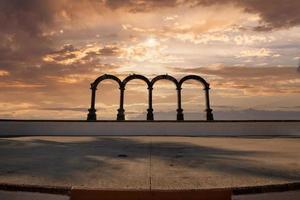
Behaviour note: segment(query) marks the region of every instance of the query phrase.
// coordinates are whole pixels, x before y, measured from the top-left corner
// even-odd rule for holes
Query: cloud
[[[288,0],[284,1],[280,0],[272,0],[272,2],[268,1],[254,0],[249,1],[247,0],[184,0],[180,1],[172,0],[161,1],[153,0],[143,0],[139,1],[129,0],[108,0],[104,2],[106,6],[112,9],[120,9],[122,8],[131,12],[149,12],[158,9],[170,8],[177,7],[185,5],[193,7],[202,6],[234,5],[235,6],[241,8],[244,12],[259,15],[259,24],[254,27],[254,30],[261,31],[269,31],[275,29],[284,28],[288,28],[300,25],[300,16],[299,12],[300,2],[297,0]]]
[[[106,0],[104,2],[106,6],[112,9],[125,9],[129,11],[130,12],[146,12],[151,11],[155,9],[168,8],[177,6],[179,4],[177,0],[165,0],[161,1],[155,0],[138,0],[140,1],[132,0]]]
[[[2,31],[11,32],[15,31],[17,29],[20,31],[28,32],[30,34],[37,37],[43,28],[43,24],[45,26],[50,24],[53,22],[56,12],[53,13],[56,3],[52,3],[52,1],[47,0],[42,2],[37,0],[20,1],[18,0],[4,0],[0,2],[0,23],[2,27]]]
[[[259,49],[255,49],[245,50],[240,52],[240,55],[236,56],[240,58],[241,57],[268,57],[270,56],[273,54],[271,50],[263,48]],[[272,56],[275,56],[279,54],[275,54]]]
[[[298,0],[288,0],[284,1],[280,0],[272,0],[272,2],[268,1],[254,0],[249,1],[247,0],[195,0],[197,5],[206,6],[230,4],[234,4],[234,5],[242,8],[245,12],[249,13],[258,14],[260,18],[260,24],[253,28],[258,31],[269,31],[274,29],[285,28],[289,28],[294,26],[298,26],[300,23],[300,15],[299,11],[300,3]]]
[[[3,88],[11,88],[9,89],[13,88],[17,89],[18,88],[24,89],[27,88],[25,89],[34,88],[42,88],[46,86],[45,84],[38,84],[38,83],[36,84],[28,83],[21,81],[8,81],[6,82],[0,82],[0,87]]]
[[[94,46],[90,47],[84,47],[80,49],[78,49],[74,48],[74,46],[70,44],[66,44],[59,50],[48,54],[43,57],[43,60],[46,62],[59,63],[57,64],[68,65],[78,63],[84,63],[87,58],[93,59],[93,57],[97,57],[98,54],[99,56],[99,48]]]
[[[123,29],[132,32],[143,35],[156,35],[156,37],[168,39],[173,38],[177,39],[181,41],[187,41],[196,44],[221,43],[225,43],[230,44],[234,43],[237,45],[254,45],[258,43],[271,43],[276,39],[270,35],[259,35],[255,32],[256,33],[251,32],[243,33],[240,31],[238,27],[234,27],[234,23],[238,23],[238,19],[232,20],[213,20],[211,16],[210,19],[204,19],[205,23],[200,23],[185,25],[179,24],[179,23],[167,25],[162,25],[156,29],[155,27],[149,28],[141,28],[128,24],[123,25]],[[237,18],[235,17],[228,17],[231,18]]]
[[[3,76],[8,76],[10,73],[8,71],[4,70],[0,70],[0,77]]]
[[[276,1],[269,3],[264,1],[224,0],[169,0],[165,1],[149,0],[104,0],[63,0],[59,1],[47,0],[42,1],[36,0],[1,0],[0,5],[0,83],[1,91],[0,102],[11,102],[9,111],[2,112],[1,116],[37,116],[57,118],[69,116],[85,118],[85,114],[72,111],[68,108],[88,107],[90,100],[90,82],[103,73],[112,73],[122,78],[129,72],[155,75],[172,71],[166,66],[198,66],[219,62],[235,65],[248,56],[253,62],[257,57],[261,62],[277,65],[293,65],[295,61],[289,57],[296,57],[298,30],[291,30],[289,35],[283,34],[248,31],[251,29],[268,31],[298,26],[298,1]],[[271,101],[277,95],[287,94],[296,99],[299,92],[299,73],[293,68],[273,68],[231,67],[221,67],[217,69],[209,67],[198,69],[194,68],[175,72],[175,76],[190,73],[200,73],[207,77],[217,94],[224,97],[241,98],[248,95],[269,95]],[[114,82],[106,81],[97,89],[97,103],[101,102],[99,109],[100,116],[114,115],[119,102],[119,91]],[[176,107],[176,92],[171,82],[168,89],[163,82],[158,85],[154,95],[158,95],[157,104],[167,107],[171,105]],[[132,105],[138,99],[142,98],[140,87],[131,86]],[[277,42],[284,46],[293,43],[293,50],[284,52],[271,45]],[[15,111],[13,105],[35,104],[39,108],[54,108],[42,111],[34,107],[23,109],[17,106]],[[278,59],[271,59],[277,55],[277,50],[282,56]],[[187,95],[190,102],[196,101],[191,95]],[[64,112],[59,113],[60,108],[67,108]],[[284,104],[290,100],[283,100]],[[242,57],[238,59],[239,52]]]
[[[232,40],[238,45],[252,45],[258,43],[267,43],[272,42],[276,39],[272,36],[264,35],[250,35],[243,34],[235,36],[234,36]]]
[[[243,91],[245,95],[272,95],[277,94],[281,95],[286,94],[300,94],[300,74],[295,67],[256,67],[238,66],[234,67],[224,66],[218,66],[216,67],[206,67],[182,69],[177,68],[175,71],[183,73],[196,73],[208,78],[212,88],[219,90],[229,90],[234,89]]]
[[[255,30],[271,30],[279,28],[289,28],[300,24],[300,15],[298,11],[300,4],[299,0],[288,0],[284,1],[278,0],[274,0],[270,3],[269,1],[251,0],[253,1],[241,0],[167,0],[162,1],[152,0],[141,0],[137,1],[133,0],[80,0],[76,1],[68,0],[57,1],[47,0],[42,1],[34,0],[21,1],[15,0],[2,0],[0,3],[0,21],[2,32],[11,33],[15,33],[18,29],[18,34],[25,33],[37,37],[42,37],[44,33],[59,32],[63,29],[53,29],[53,27],[62,27],[66,23],[72,23],[86,18],[88,15],[90,19],[103,14],[108,14],[109,9],[113,12],[119,10],[130,13],[146,13],[159,11],[163,9],[179,9],[188,8],[192,9],[196,7],[208,7],[217,6],[230,7],[234,6],[246,13],[254,14],[259,16],[259,24],[255,26]],[[172,19],[177,18],[176,13],[164,19]]]
[[[121,49],[116,45],[107,45],[103,46],[96,44],[89,44],[85,46],[77,48],[70,44],[64,44],[61,49],[54,51],[43,56],[43,61],[51,63],[55,63],[65,65],[77,64],[82,63],[80,64],[90,63],[93,61],[101,61],[101,58],[109,56],[117,56],[121,54]]]
[[[206,10],[202,8],[184,8],[181,12],[185,11],[185,14],[178,14],[174,21],[167,21],[161,22],[161,17],[157,17],[151,18],[149,22],[150,26],[149,26],[135,22],[123,24],[122,28],[128,32],[131,32],[139,36],[155,36],[161,38],[165,40],[174,38],[183,41],[187,41],[192,42],[196,44],[205,44],[211,41],[214,42],[228,42],[233,40],[232,36],[230,34],[233,30],[232,26],[240,20],[241,11],[231,7],[223,7],[218,9],[216,8],[210,8]],[[218,10],[218,15],[213,14]],[[176,13],[176,10],[172,12]],[[196,20],[190,20],[192,19],[198,19]]]
[[[59,111],[67,111],[82,112],[86,112],[87,110],[87,108],[85,107],[47,107],[43,108],[39,108],[40,110]]]
[[[57,46],[58,38],[67,31],[81,28],[80,23],[88,24],[84,16],[89,16],[91,22],[95,15],[95,6],[100,10],[102,9],[96,5],[100,5],[101,1],[86,1],[80,0],[76,1],[66,0],[59,1],[45,0],[44,1],[32,0],[21,1],[17,0],[1,0],[0,5],[0,67],[9,63],[14,62],[25,63],[29,65],[35,65],[41,62],[44,55],[55,50]]]
[[[107,45],[102,48],[100,49],[99,50],[100,55],[105,56],[115,56],[120,55],[120,50],[121,52],[120,48],[115,45]]]

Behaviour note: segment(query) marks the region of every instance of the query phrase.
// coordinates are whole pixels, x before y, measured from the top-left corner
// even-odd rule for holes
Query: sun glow
[[[152,37],[148,37],[150,38],[147,38],[145,42],[145,46],[150,47],[154,47],[158,45],[159,45],[159,43],[156,38]]]

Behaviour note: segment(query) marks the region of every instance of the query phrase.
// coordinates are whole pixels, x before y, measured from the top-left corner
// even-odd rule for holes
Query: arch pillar
[[[90,121],[95,121],[97,120],[96,116],[95,101],[96,91],[97,89],[91,86],[90,90],[91,89],[92,90],[91,99],[91,105],[90,109],[88,109],[89,112],[87,116],[87,120]]]
[[[125,88],[122,84],[119,89],[120,89],[120,102],[118,111],[117,118],[118,121],[122,121],[126,119],[125,118],[124,112],[125,112],[123,104],[124,104],[124,94]]]
[[[184,120],[183,110],[181,106],[181,92],[182,88],[180,87],[178,87],[176,88],[177,92],[177,100],[178,104],[177,113],[177,120],[180,121]]]
[[[208,121],[210,121],[214,120],[214,119],[213,115],[212,110],[210,107],[209,92],[209,88],[210,90],[209,86],[206,86],[204,90],[205,90],[206,104],[206,116]]]
[[[152,101],[152,94],[153,88],[152,86],[148,86],[148,103],[147,116],[147,120],[151,121],[154,120],[153,112]]]

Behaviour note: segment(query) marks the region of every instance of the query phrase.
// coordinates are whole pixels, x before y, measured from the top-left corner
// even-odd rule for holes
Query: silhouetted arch
[[[188,75],[184,77],[179,81],[179,87],[181,87],[184,82],[188,80],[195,80],[201,83],[202,83],[202,84],[205,88],[208,87],[209,87],[209,83],[206,82],[202,77],[195,75]]]
[[[105,74],[99,77],[91,84],[91,88],[95,88],[96,89],[98,85],[98,83],[99,85],[101,81],[109,79],[112,80],[116,81],[118,83],[119,87],[122,87],[122,81],[117,77],[113,75],[107,74]]]
[[[157,81],[162,80],[169,80],[175,84],[176,88],[178,88],[178,82],[175,78],[171,76],[166,74],[167,75],[161,75],[157,76],[151,80],[151,84],[152,88],[153,86]]]
[[[126,86],[126,84],[130,81],[136,79],[144,81],[147,85],[149,88],[150,84],[150,83],[149,79],[142,75],[137,74],[133,74],[131,75],[130,75],[124,79],[122,83],[125,88]]]
[[[122,83],[123,89],[124,90],[125,90],[126,84],[130,81],[135,79],[144,81],[147,84],[148,94],[149,99],[148,102],[150,104],[149,102],[153,100],[149,100],[152,99],[152,91],[149,79],[142,75],[136,74],[132,74],[125,78]],[[121,101],[120,108],[123,112],[124,113],[126,111],[123,108],[124,96],[124,92],[121,92]],[[150,107],[150,105],[149,108],[146,110],[148,111],[147,116],[147,120],[153,120],[153,113],[151,118],[151,113],[152,111]],[[124,114],[124,119],[125,119],[125,115]]]
[[[95,98],[96,94],[97,87],[101,81],[109,79],[117,82],[119,86],[120,92],[120,102],[117,116],[117,120],[125,120],[124,110],[123,106],[124,98],[124,91],[127,83],[132,80],[135,79],[143,80],[147,85],[148,87],[148,104],[149,106],[147,110],[147,120],[153,120],[152,96],[153,85],[160,80],[168,80],[174,83],[176,87],[177,93],[178,108],[177,109],[177,120],[182,120],[184,119],[183,115],[183,111],[181,107],[181,87],[183,83],[187,80],[196,80],[202,83],[205,88],[204,88],[206,96],[206,104],[207,120],[213,120],[212,108],[210,108],[209,95],[209,84],[202,77],[195,75],[189,75],[182,78],[179,82],[173,77],[169,75],[161,75],[157,76],[150,81],[145,76],[136,74],[130,75],[122,81],[117,77],[113,75],[108,74],[104,74],[96,79],[91,85],[92,94],[91,97],[91,106],[88,115],[87,120],[93,121],[96,120]]]
[[[178,91],[179,85],[178,81],[173,77],[169,75],[165,74],[166,75],[161,75],[157,76],[151,80],[150,89],[151,87],[151,99],[149,96],[149,109],[152,114],[152,119],[153,117],[152,121],[154,119],[153,115],[152,102],[152,90],[155,83],[160,80],[168,80],[174,83],[177,91]],[[177,115],[177,121],[178,119],[178,114]],[[149,93],[150,95],[150,91],[149,89]],[[177,112],[178,113],[178,109]],[[149,111],[148,112],[149,114]]]
[[[205,92],[206,108],[207,120],[213,120],[213,118],[212,109],[210,108],[209,93],[209,83],[206,82],[202,77],[195,75],[188,75],[184,77],[179,81],[178,88],[178,99],[179,97],[178,104],[178,114],[179,120],[183,120],[184,119],[183,114],[183,110],[181,106],[181,91],[182,85],[185,81],[190,80],[195,80],[201,83],[204,87]]]
[[[113,80],[117,82],[119,86],[119,89],[123,88],[121,80],[117,77],[113,75],[107,74],[105,74],[99,77],[92,83],[91,84],[92,95],[91,96],[91,106],[89,110],[88,118],[87,119],[91,121],[93,121],[97,119],[96,115],[95,102],[97,86],[104,80]],[[118,111],[118,115],[117,120],[121,120],[124,119],[124,116],[122,116],[122,113],[119,107]],[[120,97],[122,94],[122,89],[121,92]]]

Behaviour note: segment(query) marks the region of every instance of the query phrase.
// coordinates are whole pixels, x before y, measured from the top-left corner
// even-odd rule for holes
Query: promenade
[[[35,136],[31,137],[12,137],[0,138],[0,182],[12,184],[26,184],[56,186],[69,186],[93,188],[132,189],[188,189],[221,188],[276,184],[300,181],[300,138],[294,137],[185,137],[139,136],[133,137],[87,136],[72,137],[68,136]]]

